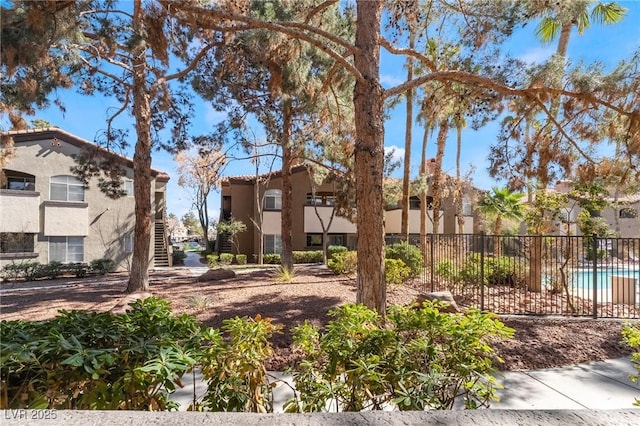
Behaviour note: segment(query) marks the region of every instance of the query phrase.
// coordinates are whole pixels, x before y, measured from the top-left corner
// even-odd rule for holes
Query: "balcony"
[[[328,226],[333,209],[333,207],[321,206],[304,206],[304,233],[322,233],[323,231],[321,223],[316,214],[316,208],[325,226]],[[342,217],[334,216],[334,217],[328,232],[332,233],[355,234],[357,230],[356,224]]]
[[[84,236],[88,235],[89,223],[88,204],[84,202],[74,202],[44,201],[44,236]]]
[[[0,222],[0,232],[23,233],[38,233],[40,228],[40,193],[35,191],[22,190],[0,189],[0,216],[2,219]]]

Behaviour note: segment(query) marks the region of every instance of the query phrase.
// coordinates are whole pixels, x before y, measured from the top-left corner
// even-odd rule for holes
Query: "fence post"
[[[597,266],[598,258],[598,243],[597,236],[594,232],[592,235],[592,244],[593,266],[593,310],[592,315],[595,320],[598,316],[597,302],[598,300],[598,281],[597,274],[598,270]]]
[[[484,312],[484,277],[485,267],[484,263],[485,255],[485,232],[481,230],[480,234],[481,246],[480,244],[481,249],[480,254],[480,284],[479,282],[480,288],[480,310]]]
[[[434,262],[435,264],[434,257],[434,235],[433,233],[429,235],[430,243],[430,265],[431,287],[431,292],[434,292]]]

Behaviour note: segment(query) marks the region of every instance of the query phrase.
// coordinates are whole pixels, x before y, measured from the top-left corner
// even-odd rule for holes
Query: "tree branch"
[[[432,71],[436,71],[437,69],[436,64],[427,57],[419,53],[412,49],[402,48],[397,48],[391,44],[388,40],[381,36],[380,41],[381,46],[385,48],[389,52],[396,55],[404,55],[409,56],[415,58],[425,65]]]

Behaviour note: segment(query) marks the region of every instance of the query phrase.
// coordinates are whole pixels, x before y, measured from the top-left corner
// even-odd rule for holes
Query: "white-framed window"
[[[264,235],[264,254],[273,254],[277,253],[280,254],[282,250],[282,243],[281,236],[273,234],[274,235]]]
[[[467,198],[463,198],[462,201],[462,212],[463,216],[472,216],[473,214],[471,201]]]
[[[80,180],[73,176],[61,175],[56,176],[52,176],[50,180],[50,200],[55,201],[84,201],[84,195],[85,189],[83,184]]]
[[[58,261],[64,263],[75,263],[84,261],[84,237],[72,236],[59,236],[55,237],[49,237],[49,262],[54,261]]]
[[[126,192],[126,196],[129,197],[133,197],[134,195],[134,189],[133,180],[129,179],[125,179],[124,182],[124,191]]]
[[[264,210],[281,210],[282,206],[282,191],[278,189],[270,189],[265,192],[264,197]]]
[[[127,253],[132,253],[133,249],[134,239],[132,234],[129,234],[124,236],[122,240],[123,248],[124,252]]]

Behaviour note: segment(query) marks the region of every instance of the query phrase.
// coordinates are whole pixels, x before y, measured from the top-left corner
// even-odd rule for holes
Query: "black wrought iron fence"
[[[501,314],[561,315],[624,318],[640,318],[640,238],[599,238],[595,236],[500,236],[480,234],[457,234],[452,235],[430,235],[422,236],[419,243],[425,260],[421,283],[425,291],[451,291],[456,298],[466,305]]]

